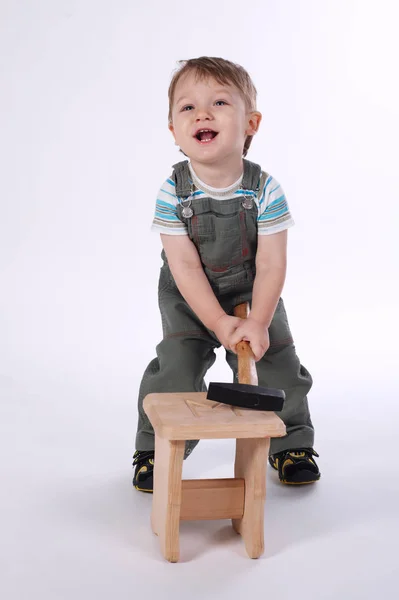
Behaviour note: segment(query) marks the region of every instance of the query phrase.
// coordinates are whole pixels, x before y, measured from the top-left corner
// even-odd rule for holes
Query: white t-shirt
[[[259,235],[267,235],[280,232],[294,225],[294,221],[290,212],[285,195],[280,185],[272,176],[267,176],[262,192],[250,191],[246,190],[244,195],[252,197],[258,208],[257,222]],[[176,195],[175,182],[169,177],[164,183],[159,191],[156,202],[155,213],[151,229],[159,233],[175,235],[188,235],[187,224],[179,218],[177,210],[179,199]],[[196,189],[192,197],[192,207],[195,215],[195,199],[203,197],[208,197],[218,200],[225,200],[235,198],[243,195],[242,182],[242,176],[234,183],[226,188],[215,188],[211,187],[200,180],[189,162],[189,168],[192,181]]]

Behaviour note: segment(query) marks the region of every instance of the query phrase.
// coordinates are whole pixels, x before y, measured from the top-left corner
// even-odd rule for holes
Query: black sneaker
[[[154,457],[154,451],[135,451],[133,458],[133,466],[136,466],[133,481],[133,486],[139,491],[150,493],[153,493],[153,479]]]
[[[272,467],[278,471],[280,481],[285,484],[299,485],[317,482],[320,478],[320,471],[315,461],[311,456],[320,456],[311,448],[297,448],[299,449],[287,450],[269,456],[269,462]]]

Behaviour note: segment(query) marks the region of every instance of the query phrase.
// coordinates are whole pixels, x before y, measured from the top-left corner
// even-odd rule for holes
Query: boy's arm
[[[284,284],[286,271],[286,258],[287,230],[274,234],[258,236],[258,246],[256,258],[256,274],[253,289],[251,310],[247,319],[242,320],[240,325],[229,339],[230,348],[235,352],[237,343],[243,340],[249,341],[256,361],[260,360],[269,347],[270,343],[268,329],[272,320]]]
[[[256,274],[253,289],[252,305],[250,317],[268,328],[272,319],[285,282],[287,258],[287,230],[274,234],[258,236],[258,244],[256,258]]]
[[[173,277],[180,292],[188,304],[208,329],[214,331],[218,320],[226,314],[217,299],[204,272],[196,247],[187,235],[171,235],[161,234],[161,239]]]
[[[256,254],[256,274],[252,294],[252,307],[247,319],[242,320],[240,325],[229,339],[230,348],[235,352],[237,343],[243,340],[249,341],[256,360],[260,360],[269,347],[270,343],[268,330],[283,288],[285,279],[287,255],[287,230],[267,235],[258,236],[258,248]]]

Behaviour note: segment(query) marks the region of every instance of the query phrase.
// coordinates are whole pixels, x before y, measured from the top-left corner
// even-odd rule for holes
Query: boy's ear
[[[176,139],[173,124],[174,123],[170,122],[169,121],[168,128],[171,132],[174,138],[175,139]]]
[[[246,132],[247,135],[255,135],[255,134],[258,130],[262,119],[262,115],[259,111],[254,111],[249,114],[248,118],[248,122]]]

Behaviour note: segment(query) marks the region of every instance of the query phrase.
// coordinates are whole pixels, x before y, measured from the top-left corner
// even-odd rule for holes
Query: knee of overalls
[[[215,360],[216,356],[214,350],[215,347],[206,336],[201,337],[188,334],[181,334],[165,337],[157,347],[157,353],[160,370],[167,376],[182,382],[187,380],[192,381],[203,377],[207,370],[211,367]]]

